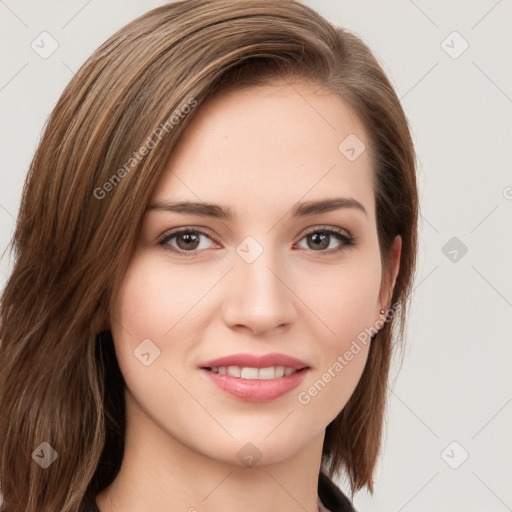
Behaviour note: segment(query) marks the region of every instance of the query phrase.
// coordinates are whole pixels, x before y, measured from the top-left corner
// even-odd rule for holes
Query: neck
[[[138,408],[127,393],[127,426],[125,436],[125,449],[121,468],[114,481],[96,497],[96,502],[101,512],[171,512],[176,510],[191,512],[240,512],[258,512],[262,510],[285,512],[318,512],[317,494],[324,430],[310,443],[284,460],[264,465],[247,466],[215,460],[187,446],[159,427]]]

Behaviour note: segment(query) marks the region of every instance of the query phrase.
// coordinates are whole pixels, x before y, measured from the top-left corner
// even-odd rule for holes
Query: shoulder
[[[348,498],[331,480],[325,473],[321,472],[320,471],[318,485],[318,495],[323,505],[327,508],[328,512],[357,512]]]

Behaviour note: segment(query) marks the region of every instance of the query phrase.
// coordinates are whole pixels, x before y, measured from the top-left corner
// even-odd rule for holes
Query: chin
[[[296,434],[290,435],[287,428],[279,433],[279,422],[283,420],[280,418],[272,427],[261,429],[254,429],[253,433],[246,430],[242,433],[232,432],[234,438],[230,438],[226,435],[219,439],[210,438],[211,445],[196,448],[198,453],[220,463],[242,467],[258,467],[280,463],[292,457],[301,451],[314,440],[314,433],[309,441],[304,436],[304,430],[301,438],[297,438],[297,432],[301,431],[297,425],[293,430]],[[212,446],[216,447],[212,451]]]

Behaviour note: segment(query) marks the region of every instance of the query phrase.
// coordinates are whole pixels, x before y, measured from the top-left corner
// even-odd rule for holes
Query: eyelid
[[[301,232],[300,236],[299,241],[305,236],[312,233],[319,231],[335,232],[340,234],[344,234],[348,238],[352,239],[354,238],[350,232],[346,229],[335,226],[329,225],[318,225],[306,229],[305,231]]]
[[[339,246],[332,249],[318,251],[310,250],[309,252],[313,254],[317,253],[318,255],[327,257],[334,254],[338,254],[357,245],[358,239],[347,230],[336,226],[326,225],[318,225],[307,229],[307,231],[302,232],[298,239],[297,243],[299,243],[307,236],[314,233],[321,232],[327,233],[336,238],[340,242]]]
[[[157,239],[157,244],[163,246],[166,241],[182,233],[188,232],[197,233],[201,235],[205,236],[210,239],[217,244],[220,244],[216,238],[216,236],[212,230],[208,228],[190,225],[172,229],[167,231],[163,234]],[[184,251],[179,251],[173,248],[171,249],[166,249],[179,254],[192,255],[203,251],[202,250]]]
[[[172,229],[166,232],[157,239],[157,244],[161,246],[164,250],[183,256],[194,256],[199,253],[204,252],[205,249],[199,250],[197,249],[189,251],[178,250],[171,247],[165,247],[167,241],[182,233],[190,232],[205,236],[214,242],[220,245],[213,231],[209,228],[190,225]],[[314,253],[317,252],[321,255],[327,255],[339,252],[344,249],[355,245],[357,240],[348,230],[334,226],[326,225],[319,225],[308,228],[298,236],[298,240],[294,244],[301,242],[306,236],[318,232],[325,232],[329,234],[339,235],[346,240],[337,240],[342,243],[340,247],[328,250],[310,251]]]

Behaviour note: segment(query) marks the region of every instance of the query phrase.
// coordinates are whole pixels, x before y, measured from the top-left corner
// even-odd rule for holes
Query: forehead
[[[288,207],[298,202],[337,196],[351,197],[362,203],[373,217],[374,205],[373,181],[368,138],[361,122],[349,106],[341,99],[314,85],[301,82],[280,83],[223,90],[208,98],[184,132],[168,162],[153,196],[153,200],[189,200],[211,202],[228,206],[240,216],[259,214],[264,210]]]

